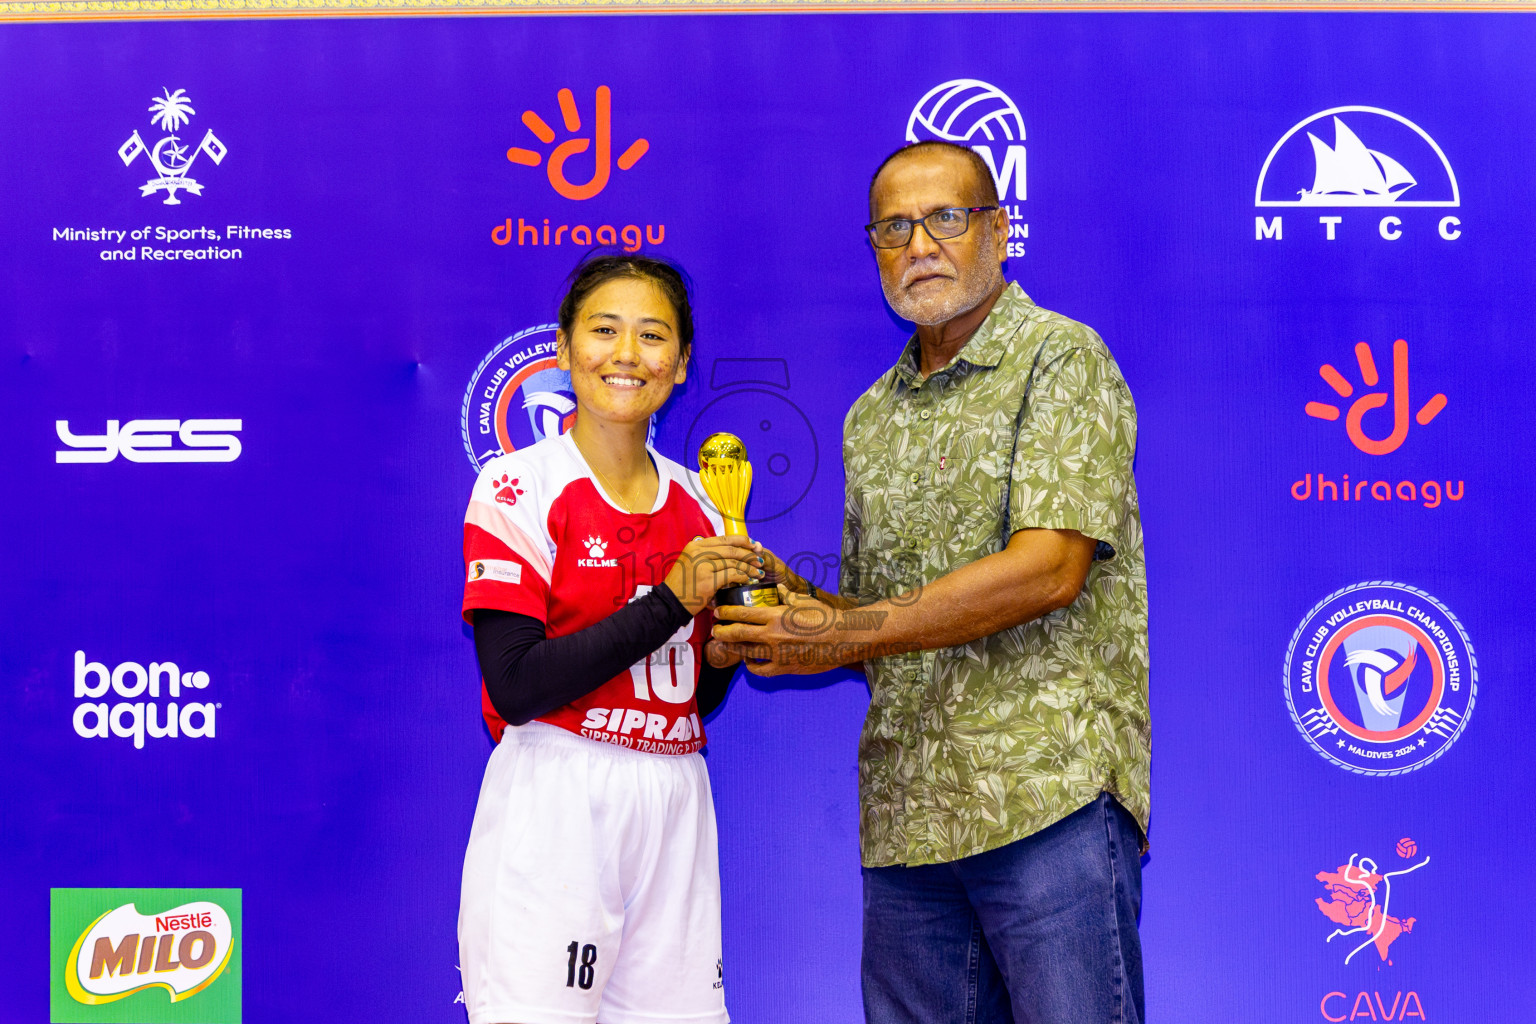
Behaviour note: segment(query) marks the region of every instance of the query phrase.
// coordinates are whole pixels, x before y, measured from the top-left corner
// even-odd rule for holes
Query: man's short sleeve
[[[1091,332],[1087,344],[1074,346],[1040,368],[1030,395],[1030,404],[1020,428],[1013,462],[1009,513],[1011,528],[1073,529],[1117,549],[1123,545],[1122,531],[1134,488],[1133,467],[1136,444],[1136,417],[1131,394],[1107,350]]]
[[[547,622],[550,579],[552,568],[549,542],[538,508],[542,504],[530,474],[518,474],[516,467],[503,466],[499,460],[482,471],[474,487],[464,523],[464,555],[466,578],[462,608],[463,619],[472,623],[473,609],[493,609],[525,615]]]

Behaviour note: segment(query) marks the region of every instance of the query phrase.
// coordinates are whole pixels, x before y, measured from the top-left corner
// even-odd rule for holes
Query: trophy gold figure
[[[747,536],[744,520],[745,509],[752,482],[752,466],[748,460],[743,442],[733,434],[718,431],[704,440],[699,452],[699,468],[701,483],[707,495],[724,520],[725,535]],[[780,604],[776,587],[766,582],[721,588],[715,595],[716,605],[772,606]]]

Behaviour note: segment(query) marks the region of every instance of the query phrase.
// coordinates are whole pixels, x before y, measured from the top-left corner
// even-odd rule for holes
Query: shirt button
[[[922,419],[926,420],[931,418],[931,410],[924,409],[920,414]]]
[[[920,474],[916,472],[911,473],[909,478],[912,483],[917,483],[920,479]]]

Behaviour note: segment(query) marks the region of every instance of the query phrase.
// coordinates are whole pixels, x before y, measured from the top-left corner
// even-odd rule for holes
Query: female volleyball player
[[[559,310],[558,365],[569,371],[577,407],[570,431],[494,459],[479,474],[465,518],[465,618],[471,622],[483,681],[483,710],[497,745],[486,768],[465,860],[458,931],[465,997],[471,1024],[710,1024],[728,1021],[723,998],[716,837],[701,718],[723,698],[732,659],[717,648],[708,667],[709,602],[717,588],[762,578],[761,558],[743,538],[717,536],[722,525],[689,472],[647,446],[648,423],[685,374],[694,328],[685,280],[670,263],[634,254],[592,258],[576,270]]]

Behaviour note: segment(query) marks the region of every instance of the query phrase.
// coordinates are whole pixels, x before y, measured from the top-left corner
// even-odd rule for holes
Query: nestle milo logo
[[[241,889],[52,889],[51,894],[50,1022],[196,1021],[221,1024],[241,1022]]]

